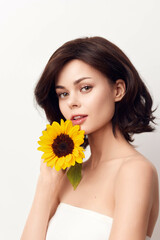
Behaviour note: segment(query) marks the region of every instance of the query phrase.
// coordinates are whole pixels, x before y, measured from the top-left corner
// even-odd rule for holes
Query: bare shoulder
[[[133,182],[142,183],[147,185],[153,188],[153,191],[158,191],[158,174],[154,164],[141,154],[139,152],[138,154],[134,156],[128,160],[123,162],[117,173],[116,182],[116,186],[119,187],[120,187],[120,183],[126,180],[127,179],[132,179]]]
[[[156,169],[153,163],[150,161],[145,157],[141,154],[139,153],[135,156],[134,156],[127,161],[124,162],[119,169],[118,173],[117,174],[117,179],[118,179],[124,176],[124,175],[128,176],[126,175],[134,174],[135,178],[139,176],[143,176],[143,180],[144,178],[148,179],[147,178],[155,183],[157,182],[158,184],[158,174]]]
[[[122,197],[130,199],[131,195],[133,200],[134,196],[136,202],[136,196],[141,196],[141,198],[143,206],[146,205],[146,209],[150,210],[148,213],[148,215],[151,210],[153,217],[152,215],[153,221],[157,219],[159,210],[159,189],[158,174],[156,169],[153,163],[151,162],[141,154],[136,155],[138,156],[132,158],[128,161],[125,161],[121,166],[117,174],[116,180],[115,183],[115,201],[119,201],[122,195]]]
[[[158,184],[157,172],[153,164],[143,156],[140,154],[138,154],[134,157],[130,158],[122,163],[117,173],[115,182],[114,195],[115,200],[114,219],[110,239],[119,239],[119,235],[123,239],[130,239],[131,236],[134,236],[133,239],[140,239],[140,237],[144,239],[146,235],[151,236],[158,216],[158,197],[157,182]]]

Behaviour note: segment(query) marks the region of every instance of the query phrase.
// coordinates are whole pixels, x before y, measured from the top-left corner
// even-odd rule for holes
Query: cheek
[[[99,99],[100,100],[94,103],[94,107],[96,110],[96,114],[98,113],[99,116],[104,116],[106,118],[112,118],[112,116],[114,113],[115,108],[115,104],[111,96],[104,96],[106,97],[102,97]]]
[[[115,111],[115,103],[112,95],[110,94],[106,95],[106,91],[103,95],[95,95],[95,97],[94,101],[90,102],[89,106],[89,110],[88,114],[90,115],[90,119],[89,120],[87,125],[86,123],[85,129],[88,134],[99,129],[111,121]]]
[[[66,108],[65,102],[59,102],[59,107],[60,111],[65,118],[66,119],[67,119],[71,116],[69,116],[69,112],[67,110],[67,106]]]
[[[107,91],[103,89],[100,90],[102,91],[100,91],[95,94],[95,98],[93,103],[92,104],[94,110],[95,108],[95,113],[99,115],[100,114],[102,116],[111,117],[114,113],[115,107],[115,103],[112,91],[109,89],[107,90],[109,91]]]

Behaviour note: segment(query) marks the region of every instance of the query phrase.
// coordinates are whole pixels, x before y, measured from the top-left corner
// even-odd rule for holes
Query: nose
[[[70,109],[77,108],[81,106],[79,97],[78,97],[76,93],[72,93],[72,95],[71,93],[68,99],[68,105]]]

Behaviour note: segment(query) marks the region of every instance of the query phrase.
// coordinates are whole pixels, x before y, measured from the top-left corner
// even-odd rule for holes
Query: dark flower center
[[[58,157],[67,156],[65,155],[71,154],[74,148],[74,143],[73,141],[68,135],[64,134],[60,134],[54,141],[52,145],[52,147],[54,151],[54,152],[57,156]]]

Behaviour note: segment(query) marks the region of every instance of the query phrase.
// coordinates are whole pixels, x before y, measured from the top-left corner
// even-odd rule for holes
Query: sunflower
[[[77,162],[78,164],[82,163],[85,156],[83,152],[84,151],[83,147],[79,146],[84,142],[84,132],[83,130],[79,130],[81,126],[77,125],[73,126],[71,120],[67,120],[64,122],[62,118],[60,125],[58,122],[54,121],[51,125],[47,124],[46,129],[47,130],[42,131],[42,135],[39,139],[41,140],[37,142],[41,146],[37,149],[44,152],[41,158],[44,159],[44,162],[47,162],[47,166],[53,168],[54,166],[57,171],[61,169],[65,169],[68,167],[75,166]]]

